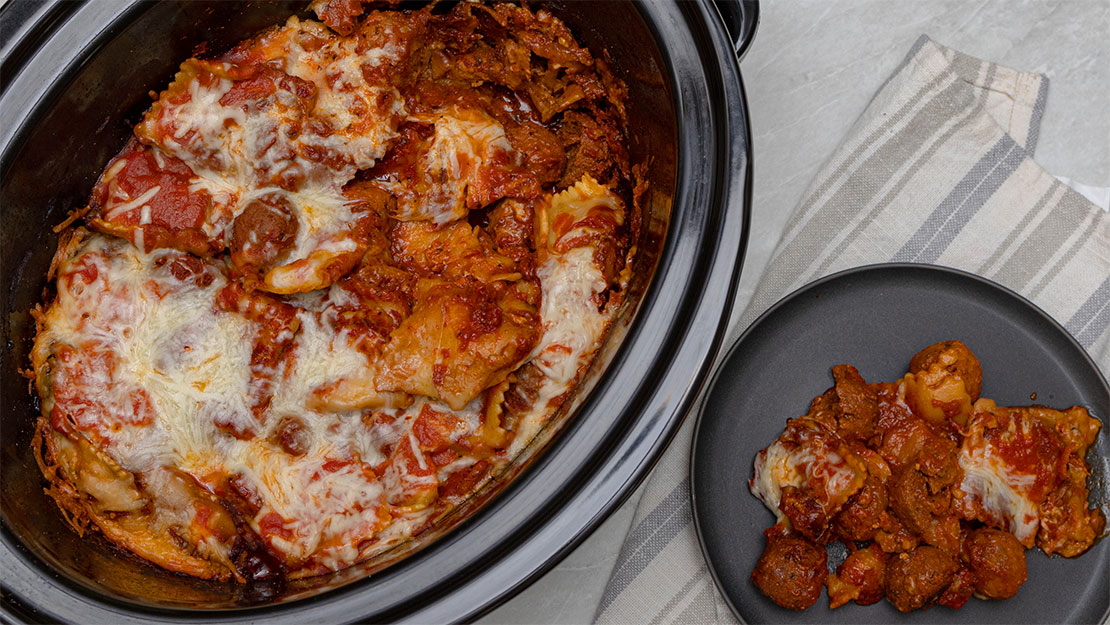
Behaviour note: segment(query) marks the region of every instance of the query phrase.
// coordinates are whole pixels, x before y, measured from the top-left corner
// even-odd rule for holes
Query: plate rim
[[[733,617],[743,624],[749,623],[724,590],[703,535],[702,524],[698,511],[696,481],[697,450],[701,431],[706,415],[706,404],[716,388],[725,365],[730,362],[746,339],[768,318],[797,299],[831,282],[861,274],[898,269],[928,273],[934,272],[968,280],[1007,296],[1042,319],[1054,333],[1061,334],[1095,373],[1095,379],[1101,386],[1102,391],[1110,399],[1110,382],[1084,347],[1054,318],[1026,297],[1004,285],[982,276],[958,268],[930,263],[880,262],[847,268],[810,281],[784,295],[752,321],[728,348],[715,366],[704,394],[699,399],[690,444],[690,455],[687,473],[690,482],[689,497],[693,524],[701,556],[713,581],[716,592],[728,607]],[[1098,622],[1110,624],[1110,601]],[[1102,538],[1110,541],[1110,535]]]

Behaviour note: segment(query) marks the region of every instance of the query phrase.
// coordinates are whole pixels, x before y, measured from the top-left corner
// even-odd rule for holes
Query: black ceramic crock
[[[647,162],[651,188],[628,302],[574,400],[505,476],[448,522],[386,556],[342,572],[276,587],[212,583],[167,573],[117,549],[96,535],[78,538],[46,495],[29,446],[37,405],[23,376],[34,331],[29,311],[42,297],[56,237],[51,228],[84,202],[103,165],[123,145],[150,100],[148,93],[168,84],[178,64],[202,44],[213,53],[303,10],[305,2],[192,0],[182,2],[9,0],[0,11],[0,280],[3,340],[0,424],[0,620],[36,622],[266,622],[281,623],[375,621],[451,622],[473,619],[524,588],[582,541],[639,484],[677,429],[704,383],[725,330],[748,231],[751,173],[749,125],[737,61],[755,34],[755,1],[554,1],[550,6],[592,50],[608,49],[614,67],[630,86],[630,128],[633,162]]]

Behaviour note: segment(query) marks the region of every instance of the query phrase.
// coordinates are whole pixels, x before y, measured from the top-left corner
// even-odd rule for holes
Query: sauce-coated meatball
[[[956,559],[936,547],[922,544],[912,551],[891,557],[886,569],[886,597],[900,612],[907,612],[930,605],[948,586],[959,567]]]
[[[948,511],[947,493],[931,494],[926,477],[916,469],[910,468],[903,471],[890,486],[889,495],[891,509],[912,532],[919,535],[924,542],[941,548],[953,553],[958,552],[960,544],[960,526],[957,517]]]
[[[989,528],[981,528],[971,533],[963,543],[963,558],[975,573],[977,580],[975,587],[976,596],[989,599],[1005,599],[1015,595],[1027,577],[1025,548],[1010,532]]]
[[[842,364],[833,367],[837,400],[837,422],[839,435],[845,438],[855,438],[866,441],[873,435],[875,422],[878,414],[878,400],[876,390],[869,386],[854,366]]]
[[[888,504],[888,499],[886,489],[882,481],[874,477],[869,477],[862,488],[854,495],[848,501],[834,519],[833,526],[837,535],[847,540],[863,542],[873,539],[882,522],[882,515]]]
[[[828,585],[830,608],[835,608],[845,604],[849,601],[854,601],[860,605],[869,605],[880,601],[884,595],[884,578],[885,568],[888,557],[877,545],[873,543],[867,547],[856,551],[848,555],[835,574],[828,577]]]
[[[937,603],[953,609],[960,609],[971,597],[975,591],[975,586],[977,578],[974,572],[965,566],[956,573],[952,582],[937,600]]]
[[[767,545],[751,575],[752,580],[760,590],[777,604],[787,609],[802,610],[814,604],[820,596],[827,577],[827,557],[825,549],[796,534],[788,533],[780,524],[766,530]]]

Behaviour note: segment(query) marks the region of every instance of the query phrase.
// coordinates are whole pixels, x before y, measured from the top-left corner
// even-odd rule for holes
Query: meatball
[[[830,608],[835,608],[845,604],[849,601],[854,601],[860,605],[870,605],[882,599],[884,595],[884,576],[887,558],[887,554],[880,549],[878,545],[873,543],[867,547],[856,551],[848,555],[835,574],[829,576],[828,585]]]
[[[838,410],[838,399],[835,386],[828,389],[821,395],[815,397],[812,401],[807,412],[806,417],[815,422],[828,431],[835,432],[838,430],[837,420]]]
[[[921,542],[918,536],[909,529],[897,516],[889,511],[885,511],[880,519],[881,525],[875,536],[875,540],[886,553],[900,553],[912,550]]]
[[[785,486],[782,491],[779,509],[786,516],[794,530],[816,543],[824,544],[828,542],[828,531],[829,519],[824,507],[821,502],[814,498],[812,494],[792,486]]]
[[[294,245],[299,225],[292,206],[289,201],[280,195],[274,194],[250,201],[232,225],[230,247],[232,261],[240,271],[253,273],[269,267],[283,255],[288,248]]]
[[[959,447],[951,441],[942,437],[933,435],[923,438],[921,448],[916,463],[921,472],[925,475],[931,492],[937,492],[946,487],[954,485],[962,480],[962,473],[959,468],[958,461]]]
[[[990,599],[1005,599],[1015,595],[1027,577],[1025,547],[1009,532],[992,528],[981,528],[971,533],[964,542],[962,553],[963,558],[976,575],[975,594],[980,597]]]
[[[970,568],[963,567],[956,573],[952,582],[940,597],[938,598],[937,603],[953,609],[959,609],[968,601],[975,591],[976,575]]]
[[[957,461],[959,449],[959,433],[951,431],[949,422],[943,421],[939,426],[932,424],[916,412],[889,409],[885,411],[879,424],[876,440],[871,442],[872,449],[884,460],[890,470],[896,473],[909,466],[915,466],[929,477],[931,489],[935,492],[958,481],[961,477]],[[910,375],[905,378],[906,402],[910,401],[908,394],[917,383]],[[888,395],[884,398],[889,402],[897,402],[901,397]]]
[[[910,467],[898,475],[890,486],[889,496],[891,509],[910,530],[919,535],[924,542],[941,548],[953,553],[959,550],[960,528],[958,518],[949,511],[947,492],[931,495],[925,475]]]
[[[855,367],[847,364],[835,365],[832,370],[835,381],[835,392],[837,399],[837,414],[838,434],[847,439],[868,440],[873,434],[878,412],[878,398],[876,390],[868,385]]]
[[[896,476],[890,485],[890,504],[892,509],[911,531],[918,534],[922,534],[932,521],[932,512],[933,507],[926,480],[920,472],[912,468],[907,468]]]
[[[827,557],[825,549],[802,537],[784,529],[782,525],[776,525],[766,531],[767,545],[751,575],[752,580],[761,591],[778,605],[791,610],[802,610],[814,604],[820,596],[827,577]]]
[[[834,518],[833,527],[836,534],[846,540],[863,542],[873,539],[882,522],[882,515],[887,506],[888,500],[886,490],[882,481],[875,477],[869,477],[862,488],[851,498]]]
[[[909,552],[892,557],[887,566],[885,583],[887,599],[901,612],[907,612],[931,605],[948,586],[959,569],[959,565],[954,558],[938,548],[928,545],[922,545]]]

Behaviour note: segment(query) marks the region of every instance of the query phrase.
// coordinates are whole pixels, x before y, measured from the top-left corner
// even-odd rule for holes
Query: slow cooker
[[[79,538],[47,495],[29,444],[38,407],[23,374],[35,329],[30,310],[41,300],[57,238],[52,228],[85,202],[102,166],[122,146],[150,101],[148,93],[166,86],[180,62],[201,45],[214,53],[306,9],[306,1],[119,1],[9,0],[0,10],[0,250],[4,340],[0,426],[0,616],[9,621],[107,623],[266,622],[281,623],[375,621],[451,622],[476,618],[535,580],[578,544],[635,489],[674,434],[704,384],[725,332],[748,230],[751,177],[749,124],[738,62],[754,33],[758,7],[754,1],[554,1],[550,7],[591,50],[608,50],[617,73],[629,84],[631,160],[647,163],[650,188],[629,296],[612,332],[574,398],[506,474],[447,521],[383,557],[337,573],[277,586],[209,582],[167,573],[125,553],[95,535]]]

